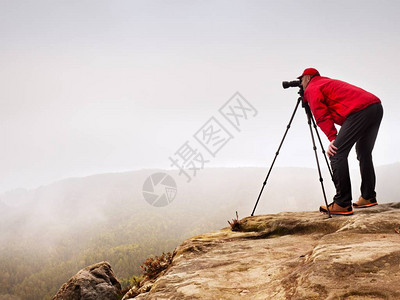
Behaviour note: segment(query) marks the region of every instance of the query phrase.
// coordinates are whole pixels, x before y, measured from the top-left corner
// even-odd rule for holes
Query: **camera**
[[[301,84],[301,80],[294,80],[292,81],[283,81],[282,84],[283,88],[286,89],[290,87],[299,87],[299,89],[298,94],[302,97],[304,96],[304,92],[303,88]]]
[[[299,80],[296,80],[292,81],[283,81],[282,84],[283,88],[286,89],[290,87],[300,87],[301,85],[301,81]]]

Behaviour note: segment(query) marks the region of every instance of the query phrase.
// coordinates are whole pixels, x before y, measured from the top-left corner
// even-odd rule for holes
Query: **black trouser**
[[[331,165],[333,173],[333,179],[336,189],[336,194],[333,201],[343,207],[351,205],[352,197],[351,186],[348,163],[347,159],[350,151],[354,144],[356,144],[357,159],[359,160],[361,176],[361,196],[365,199],[370,199],[376,197],[375,186],[375,175],[372,157],[372,153],[383,114],[383,109],[381,103],[376,103],[358,112],[349,115],[343,124],[338,134],[334,144],[338,148],[335,155],[330,157]]]

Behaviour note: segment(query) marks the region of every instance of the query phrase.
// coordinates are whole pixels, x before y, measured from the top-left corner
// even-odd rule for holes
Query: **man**
[[[313,68],[307,68],[299,78],[304,91],[304,101],[307,101],[318,125],[328,138],[330,142],[327,152],[330,159],[336,192],[332,203],[328,205],[331,214],[338,215],[353,215],[351,187],[347,158],[352,146],[356,145],[357,160],[359,160],[362,183],[361,184],[361,195],[358,201],[353,204],[354,208],[364,208],[377,205],[375,187],[375,175],[372,157],[372,152],[383,114],[383,110],[380,99],[374,95],[362,89],[342,81],[320,76],[319,72]],[[327,206],[321,206],[319,211],[327,213]],[[341,128],[338,134],[334,124],[340,124]]]

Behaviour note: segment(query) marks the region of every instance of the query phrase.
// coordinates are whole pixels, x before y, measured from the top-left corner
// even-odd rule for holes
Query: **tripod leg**
[[[252,216],[254,216],[255,211],[259,201],[264,188],[266,184],[273,167],[284,141],[290,127],[295,115],[299,105],[302,100],[301,96],[298,100],[287,127],[280,144],[276,153],[273,161],[271,165],[265,180],[264,179],[263,185],[259,194],[251,215]]]
[[[313,125],[315,131],[319,141],[322,151],[324,157],[330,174],[332,180],[333,182],[333,175],[330,164],[329,163],[327,158],[326,153],[323,146],[319,133],[317,129],[317,126],[315,121],[312,115],[311,118]]]
[[[313,149],[315,154],[316,161],[319,175],[319,180],[321,184],[322,191],[323,193],[324,199],[328,213],[329,218],[331,218],[331,216],[327,201],[324,185],[319,162],[317,151],[317,148],[315,142],[314,135],[312,130],[311,121],[312,118],[311,111],[306,109],[307,119],[308,117],[308,123],[312,140],[313,145]]]

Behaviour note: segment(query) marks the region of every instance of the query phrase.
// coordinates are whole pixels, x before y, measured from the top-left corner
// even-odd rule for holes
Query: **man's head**
[[[315,76],[320,76],[319,71],[314,68],[308,68],[303,71],[303,73],[297,78],[301,80],[301,84],[303,88],[303,90],[305,90],[307,86],[311,79]]]

